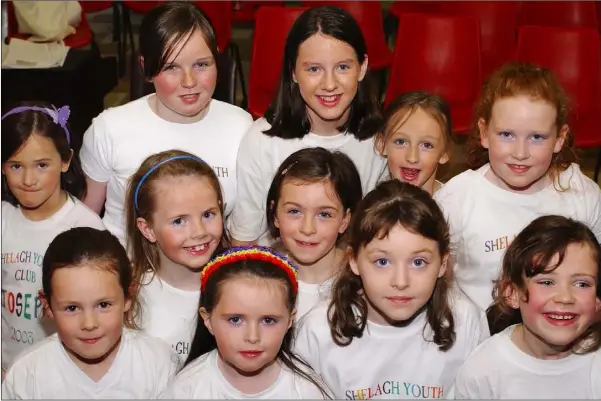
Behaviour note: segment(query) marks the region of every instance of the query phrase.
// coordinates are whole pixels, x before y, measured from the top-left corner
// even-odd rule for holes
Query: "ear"
[[[273,213],[274,215],[274,226],[279,229],[280,227],[276,211],[274,210],[275,208],[275,202],[272,200],[270,203],[270,213]]]
[[[558,137],[555,143],[554,149],[553,152],[555,153],[559,153],[563,147],[564,144],[568,134],[570,130],[568,125],[564,124],[558,133]]]
[[[383,133],[378,132],[376,135],[375,140],[375,145],[377,150],[380,154],[382,156],[387,158],[387,154],[385,144],[386,140],[385,139],[385,134]]]
[[[368,58],[367,54],[366,54],[363,62],[360,67],[360,71],[359,82],[363,80],[364,79],[368,69]]]
[[[347,209],[344,216],[338,231],[339,234],[343,234],[346,230],[348,227],[351,217],[351,213],[350,209]]]
[[[210,315],[207,310],[203,307],[199,307],[199,314],[205,326],[212,335],[214,335],[214,334],[210,317]]]
[[[439,271],[438,278],[442,277],[446,272],[448,267],[449,261],[449,253],[448,253],[443,256],[441,265]]]
[[[152,243],[156,243],[156,237],[152,228],[144,218],[140,217],[139,216],[136,220],[137,227],[138,229],[146,239]]]
[[[450,158],[449,156],[449,152],[446,152],[446,150],[440,158],[438,162],[438,164],[444,164],[448,162]]]
[[[519,290],[514,284],[507,281],[508,280],[503,280],[500,284],[500,288],[507,305],[513,309],[519,309],[520,305],[520,301],[521,295]]]
[[[351,248],[347,246],[347,255],[351,271],[356,275],[359,276],[358,264],[355,256]]]
[[[50,303],[49,303],[48,299],[42,291],[40,289],[39,294],[39,298],[41,299],[42,303],[43,314],[53,319],[54,319],[54,316],[52,311],[50,307]]]
[[[128,296],[125,300],[124,307],[124,312],[128,312],[130,310],[132,302],[131,297]]]
[[[488,149],[489,147],[489,140],[487,132],[487,125],[483,118],[480,118],[477,123],[480,136],[480,141],[483,148]]]
[[[295,320],[296,316],[296,308],[293,308],[287,327],[287,329],[290,329],[292,326]]]
[[[68,160],[66,161],[62,161],[61,170],[63,173],[67,172],[70,166],[70,164],[72,160],[74,152],[73,149],[70,149],[70,155]]]
[[[595,307],[596,313],[597,313],[599,318],[601,319],[601,315],[599,315],[601,312],[601,300],[600,298],[596,298]]]
[[[293,68],[292,75],[293,82],[297,84],[298,82],[296,76],[296,74]]]

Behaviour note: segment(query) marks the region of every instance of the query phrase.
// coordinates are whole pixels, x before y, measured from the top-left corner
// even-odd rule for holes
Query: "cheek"
[[[547,303],[548,297],[545,295],[544,290],[538,289],[534,287],[530,287],[528,290],[528,295],[527,302],[524,301],[524,297],[522,294],[522,300],[520,305],[520,309],[522,314],[524,318],[532,317],[532,316],[540,314],[543,309],[545,304]]]
[[[156,92],[161,95],[167,96],[171,95],[175,93],[179,87],[179,79],[175,75],[171,75],[164,73],[162,73],[155,77],[153,81]]]
[[[206,88],[210,87],[214,87],[216,85],[217,77],[217,71],[216,67],[211,69],[207,71],[201,72],[197,75],[197,80],[199,85]]]

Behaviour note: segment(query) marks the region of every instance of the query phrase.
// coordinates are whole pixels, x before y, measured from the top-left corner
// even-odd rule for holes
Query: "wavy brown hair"
[[[528,297],[526,281],[540,274],[549,273],[555,270],[564,261],[568,246],[572,244],[580,244],[589,248],[592,257],[597,265],[596,297],[601,299],[601,246],[592,232],[585,224],[562,216],[548,215],[536,219],[520,232],[507,249],[503,259],[501,273],[493,289],[493,304],[488,308],[487,313],[491,334],[497,333],[512,325],[522,323],[522,316],[520,310],[512,308],[509,303],[508,295],[511,290],[518,290],[524,294],[527,302]],[[580,353],[594,352],[601,347],[601,320],[597,319],[595,323],[586,330],[582,337],[582,341],[576,342],[574,350]],[[557,263],[551,263],[557,255]]]
[[[375,238],[384,238],[395,226],[400,225],[409,231],[437,242],[441,257],[449,253],[449,229],[441,209],[433,198],[424,189],[396,180],[390,180],[381,183],[360,202],[348,228],[346,240],[350,254],[355,256]],[[332,293],[332,300],[328,309],[328,317],[333,341],[340,346],[348,346],[354,337],[361,338],[367,322],[367,302],[362,294],[363,284],[360,276],[354,274],[348,263],[336,281]],[[447,274],[437,279],[432,296],[424,307],[427,319],[424,329],[424,339],[426,329],[429,324],[433,332],[433,342],[438,345],[440,350],[445,351],[453,346],[455,339],[454,318],[449,301],[448,295],[450,283]]]
[[[127,219],[126,224],[127,248],[133,264],[134,281],[139,291],[144,274],[148,272],[157,273],[160,263],[158,244],[149,242],[137,228],[137,218],[141,217],[151,224],[156,204],[156,183],[166,177],[192,176],[205,177],[209,180],[211,186],[218,196],[219,209],[224,223],[225,222],[224,207],[224,202],[219,181],[211,166],[200,160],[195,155],[179,150],[168,150],[147,157],[136,172],[130,179],[127,187],[126,208]],[[139,187],[137,195],[137,209],[135,202],[135,191],[143,177],[156,165],[170,158],[179,156],[188,157],[169,161],[161,165],[148,176]],[[230,240],[224,225],[220,243],[215,252],[216,254],[230,246]]]
[[[481,146],[481,138],[478,123],[481,118],[487,126],[491,120],[493,105],[498,99],[523,95],[528,95],[533,99],[547,101],[557,110],[555,124],[557,132],[568,122],[570,110],[570,99],[551,70],[531,63],[513,62],[506,64],[494,72],[488,80],[483,85],[479,99],[475,107],[475,113],[470,135],[468,139],[468,166],[472,169],[477,169],[489,162],[488,150]],[[562,150],[554,156],[550,168],[550,172],[553,177],[566,170],[572,162],[576,162],[576,156],[573,146],[573,138],[572,133],[568,131]]]

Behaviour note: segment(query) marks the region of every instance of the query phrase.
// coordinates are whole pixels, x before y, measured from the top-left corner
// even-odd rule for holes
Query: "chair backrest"
[[[520,25],[532,25],[579,28],[598,28],[597,15],[595,1],[524,1],[521,12]]]
[[[230,42],[232,31],[232,15],[233,11],[231,1],[196,1],[196,3],[202,11],[206,14],[214,28],[218,44],[219,51],[222,52],[226,49]]]
[[[222,101],[235,105],[236,87],[236,62],[228,52],[220,52],[217,60],[218,74],[218,78],[213,98]],[[154,92],[154,85],[144,77],[143,72],[139,63],[136,61],[132,67],[130,86],[130,100],[134,100]],[[134,59],[138,60],[138,56]]]
[[[361,29],[367,46],[370,67],[376,69],[387,67],[391,61],[391,52],[388,48],[386,42],[383,23],[382,10],[381,2],[377,1],[319,1],[303,0],[302,5],[308,7],[316,7],[326,5],[330,5],[339,7],[345,10],[354,17]]]
[[[111,8],[113,5],[114,1],[79,1],[80,4],[84,13],[93,13],[105,10]]]
[[[454,15],[470,15],[478,18],[480,23],[480,42],[482,54],[482,70],[484,79],[507,61],[511,61],[514,57],[517,39],[517,31],[522,1],[451,1],[442,3],[440,13]]]
[[[459,16],[416,14],[402,14],[400,21],[391,70],[391,75],[386,96],[385,104],[389,103],[401,93],[412,90],[426,90],[440,95],[450,104],[474,101],[480,91],[481,79],[479,21],[473,16]]]
[[[428,14],[433,13],[438,13],[443,2],[445,1],[416,1],[398,0],[393,2],[389,9],[390,14],[399,19],[402,14],[413,13],[424,13]]]
[[[601,92],[601,44],[598,31],[591,28],[568,28],[533,26],[524,26],[519,29],[519,36],[516,56],[519,61],[532,62],[551,69],[556,75],[559,81],[571,97],[573,112],[577,115],[583,115],[598,112]]]
[[[256,14],[250,70],[249,87],[249,102],[253,103],[253,98],[261,93],[271,99],[275,96],[279,83],[280,72],[282,68],[285,44],[288,33],[298,16],[307,9],[302,7],[279,7],[265,6],[258,9]]]

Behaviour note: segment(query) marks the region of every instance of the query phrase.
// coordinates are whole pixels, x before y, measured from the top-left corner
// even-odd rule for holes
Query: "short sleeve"
[[[471,370],[472,366],[468,364],[464,364],[460,369],[457,374],[454,386],[454,399],[491,399],[495,398],[492,390],[485,378],[481,378],[472,374]]]
[[[83,170],[86,175],[93,180],[99,182],[108,182],[113,173],[112,152],[112,145],[106,125],[106,110],[93,120],[92,124],[84,134],[82,147],[80,151],[80,158]]]
[[[597,187],[592,189],[591,198],[591,210],[589,214],[590,218],[589,225],[590,229],[592,230],[596,237],[598,242],[601,244],[601,188]]]
[[[237,180],[237,192],[235,206],[229,218],[229,229],[233,238],[240,241],[254,241],[267,231],[265,205],[267,193],[264,189],[266,179],[272,180],[264,175],[262,163],[261,145],[262,141],[260,136],[264,134],[260,131],[262,127],[258,120],[249,130],[241,141],[237,156],[236,170]]]

